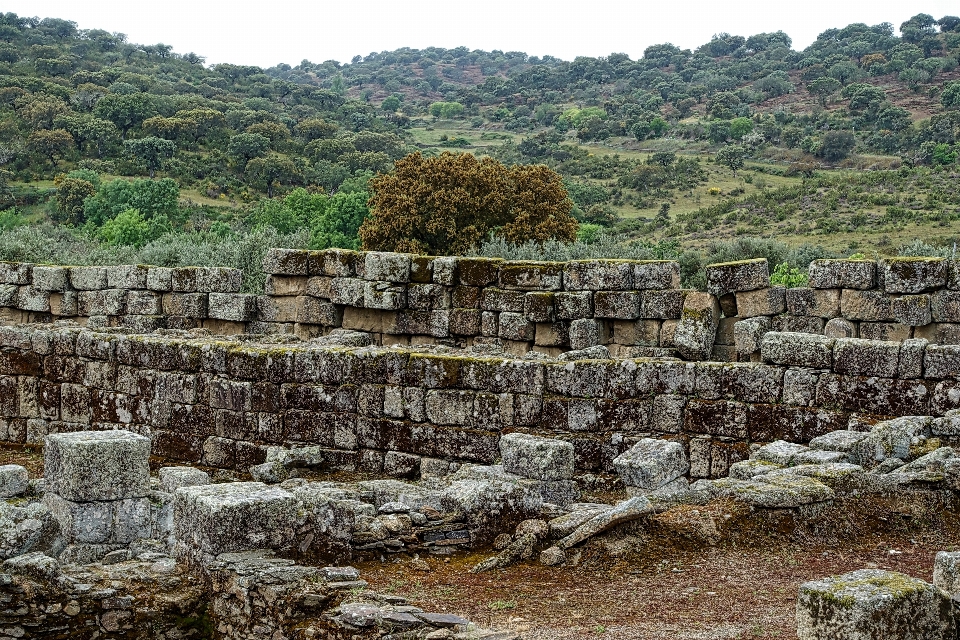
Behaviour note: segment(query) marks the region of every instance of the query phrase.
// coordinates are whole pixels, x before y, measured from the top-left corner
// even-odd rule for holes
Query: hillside
[[[107,244],[140,246],[165,234],[196,231],[223,233],[268,225],[283,235],[306,229],[311,246],[356,245],[356,227],[366,214],[366,180],[415,149],[429,155],[447,151],[487,154],[508,163],[544,163],[563,175],[587,241],[605,228],[619,238],[703,247],[720,240],[744,236],[772,236],[792,245],[811,243],[838,253],[866,250],[891,251],[915,239],[947,245],[960,235],[960,200],[955,189],[960,130],[960,18],[918,15],[899,26],[855,24],[823,32],[812,45],[798,52],[784,31],[747,36],[721,34],[691,52],[666,44],[648,47],[639,61],[622,54],[566,61],[511,52],[432,48],[373,53],[342,64],[334,61],[267,68],[222,64],[206,67],[200,54],[174,52],[167,44],[141,45],[102,30],[82,30],[65,20],[28,18],[0,14],[0,207],[0,229],[47,221],[79,229]],[[310,215],[292,213],[283,196],[300,187],[315,195]],[[109,187],[115,179],[145,178],[154,182],[170,177],[173,191],[133,180],[132,187]],[[167,193],[167,200],[136,200],[140,189]]]

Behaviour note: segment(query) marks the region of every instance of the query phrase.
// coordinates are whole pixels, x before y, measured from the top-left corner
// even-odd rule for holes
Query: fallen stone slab
[[[568,536],[579,527],[596,516],[613,508],[612,505],[596,503],[579,503],[569,505],[570,512],[552,519],[549,522],[550,537],[554,539],[562,538]]]
[[[179,488],[189,486],[198,486],[207,485],[211,482],[209,474],[199,469],[191,467],[164,467],[159,469],[158,476],[163,490],[170,493],[174,493]]]
[[[849,452],[850,462],[866,467],[873,467],[889,458],[898,458],[904,461],[910,457],[911,446],[916,445],[927,439],[930,433],[932,418],[925,416],[908,416],[877,423],[867,436],[852,446]]]
[[[811,464],[803,464],[769,472],[765,477],[770,478],[784,475],[805,476],[821,482],[835,491],[850,491],[862,489],[866,481],[864,477],[865,471],[862,467],[844,462],[837,463]]]
[[[768,474],[754,477],[750,480],[740,480],[725,478],[714,480],[700,480],[692,486],[691,490],[697,492],[705,492],[711,497],[730,497],[757,508],[790,509],[833,499],[834,493],[828,486],[814,479],[792,474],[786,475]]]
[[[752,459],[737,462],[730,466],[728,473],[728,477],[732,479],[744,480],[748,480],[756,476],[764,474],[781,469],[783,466],[766,460]]]
[[[592,518],[579,527],[572,533],[558,542],[556,546],[562,549],[570,548],[617,525],[637,519],[652,512],[653,508],[649,500],[642,496],[637,496],[619,503],[609,510]]]
[[[901,640],[943,640],[954,637],[950,598],[946,593],[923,581],[900,573],[871,569],[864,569],[845,574],[804,583],[800,586],[797,603],[797,640],[824,640],[831,639],[868,640],[886,638]]]

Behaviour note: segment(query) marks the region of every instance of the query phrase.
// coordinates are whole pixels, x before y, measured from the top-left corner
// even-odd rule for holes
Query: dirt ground
[[[788,544],[775,548],[711,548],[666,554],[661,559],[633,562],[611,558],[607,566],[549,568],[532,561],[485,574],[469,574],[468,569],[487,554],[477,554],[448,561],[425,557],[433,570],[419,573],[404,562],[359,564],[362,577],[377,591],[406,596],[427,609],[459,614],[483,626],[521,631],[524,640],[572,640],[581,638],[706,640],[772,638],[795,638],[795,604],[798,587],[803,581],[862,568],[880,568],[903,572],[928,581],[932,579],[933,556],[945,545],[890,535],[857,545],[802,547]]]

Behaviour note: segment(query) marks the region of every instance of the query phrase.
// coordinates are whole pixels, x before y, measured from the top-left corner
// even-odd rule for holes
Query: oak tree
[[[571,214],[572,205],[560,176],[548,168],[540,165],[507,167],[492,158],[477,158],[471,154],[454,154],[447,152],[433,158],[425,158],[418,152],[398,160],[392,172],[374,177],[369,184],[373,195],[370,200],[371,216],[364,221],[358,232],[364,249],[443,255],[462,254],[493,232],[512,242],[543,241],[554,238],[564,241],[575,241],[578,224]]]

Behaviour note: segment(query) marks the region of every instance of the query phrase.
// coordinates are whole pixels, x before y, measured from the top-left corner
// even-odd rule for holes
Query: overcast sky
[[[863,2],[838,0],[774,1],[766,0],[712,1],[695,0],[656,2],[637,0],[569,3],[508,0],[487,0],[480,2],[421,0],[416,2],[276,0],[253,2],[227,2],[171,0],[144,2],[109,0],[4,0],[0,8],[23,16],[54,17],[75,21],[83,29],[98,28],[126,34],[132,43],[172,45],[177,53],[193,52],[206,57],[208,63],[226,62],[270,67],[279,63],[298,64],[301,60],[349,62],[353,56],[405,47],[422,48],[430,46],[526,52],[531,55],[550,55],[569,60],[579,55],[600,56],[622,51],[636,60],[648,45],[669,42],[684,48],[695,48],[720,31],[746,36],[756,33],[782,30],[792,37],[795,49],[805,48],[822,31],[860,21],[871,25],[888,21],[896,26],[921,11],[939,17],[960,14],[958,0],[925,0],[920,3],[886,0]]]

